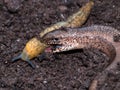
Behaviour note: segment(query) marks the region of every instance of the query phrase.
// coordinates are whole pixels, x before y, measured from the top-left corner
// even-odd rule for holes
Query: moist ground
[[[36,69],[32,69],[26,62],[20,61],[13,63],[11,63],[11,59],[21,53],[21,52],[25,45],[28,40],[37,35],[43,30],[47,27],[57,22],[61,21],[66,20],[66,18],[76,12],[81,6],[85,4],[89,0],[4,0],[0,0],[0,90],[88,90],[88,88],[92,80],[93,80],[97,73],[102,71],[109,63],[109,59],[106,55],[101,52],[97,50],[76,50],[68,52],[61,53],[53,55],[51,54],[47,54],[48,58],[41,60],[39,55],[38,57],[33,59],[32,62],[36,65]],[[87,26],[94,25],[92,24],[102,25],[106,25],[111,26],[119,30],[120,30],[120,1],[118,0],[95,0],[95,5],[88,19],[84,25],[82,27]],[[120,88],[120,69],[118,68],[117,70],[112,73],[107,77],[104,85],[99,89],[102,90],[119,90]],[[14,1],[14,3],[11,2]]]

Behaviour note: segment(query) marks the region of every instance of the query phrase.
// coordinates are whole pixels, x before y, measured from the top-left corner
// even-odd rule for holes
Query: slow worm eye
[[[58,41],[58,38],[53,38],[52,40],[55,42],[56,41]]]

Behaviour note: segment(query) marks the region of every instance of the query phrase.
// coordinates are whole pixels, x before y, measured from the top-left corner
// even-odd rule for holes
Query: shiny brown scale
[[[104,39],[98,36],[93,37],[87,36],[82,36],[84,37],[78,36],[80,37],[66,37],[58,39],[58,41],[56,40],[51,41],[51,40],[46,42],[51,45],[57,44],[55,45],[57,45],[55,49],[53,49],[53,51],[54,53],[59,52],[67,51],[76,49],[80,49],[82,48],[87,49],[91,48],[98,49],[106,54],[108,55],[106,56],[109,56],[111,60],[115,58],[116,52],[114,47],[111,43]]]
[[[119,36],[120,36],[120,32],[116,29],[111,27],[99,25],[92,25],[92,26],[80,28],[62,28],[58,30],[50,32],[51,33],[46,34],[43,38],[49,39],[50,38],[59,38],[68,37],[72,37],[77,36],[75,37],[79,36],[77,37],[82,36],[80,37],[85,36],[92,36],[90,37],[95,36],[99,36],[106,39],[111,42],[114,42],[115,36],[118,40],[119,42],[119,38],[116,37]]]
[[[117,67],[117,65],[120,61],[120,32],[117,30],[111,27],[97,25],[93,25],[93,26],[82,28],[70,29],[70,28],[58,30],[52,32],[45,35],[43,39],[48,43],[46,44],[52,45],[56,45],[56,47],[54,46],[53,52],[59,52],[71,50],[76,49],[86,48],[88,49],[92,48],[97,49],[103,52],[109,57],[112,62],[107,66],[103,72],[96,76],[91,85],[89,89],[90,90],[97,90],[97,88],[98,84],[102,85],[103,84],[105,79],[111,71],[116,69]]]

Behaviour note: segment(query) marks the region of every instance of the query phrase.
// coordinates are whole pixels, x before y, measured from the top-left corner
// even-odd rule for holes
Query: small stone
[[[113,8],[115,8],[115,5],[113,5]]]
[[[23,0],[4,0],[4,2],[8,10],[9,11],[14,13],[19,11],[20,8],[22,4]]]
[[[45,80],[42,82],[45,84],[48,82]]]
[[[18,69],[20,66],[21,65],[17,65]]]
[[[7,47],[3,44],[0,44],[0,49],[3,50]]]
[[[61,12],[64,12],[68,10],[69,9],[65,6],[62,5],[58,7]]]
[[[22,40],[19,38],[15,41],[20,42]]]
[[[9,61],[5,61],[5,64],[9,63],[7,62]]]
[[[59,15],[64,19],[65,19],[65,16],[62,14]]]
[[[36,68],[39,68],[39,65],[36,65]]]

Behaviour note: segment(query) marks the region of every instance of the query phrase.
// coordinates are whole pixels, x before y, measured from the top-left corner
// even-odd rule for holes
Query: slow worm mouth
[[[48,44],[50,45],[46,48],[45,52],[49,52],[52,53],[59,49],[60,47],[61,49],[63,45],[61,44]]]

